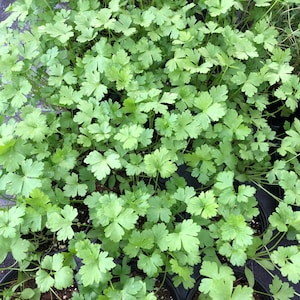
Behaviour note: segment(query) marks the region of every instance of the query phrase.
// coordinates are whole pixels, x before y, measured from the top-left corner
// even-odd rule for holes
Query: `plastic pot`
[[[6,277],[10,272],[11,271],[10,267],[16,267],[17,265],[17,263],[11,254],[10,252],[5,259],[0,265],[1,270],[2,269],[7,268],[6,270],[0,271],[0,284],[3,284],[1,283],[6,282]],[[1,286],[0,288],[1,290]]]

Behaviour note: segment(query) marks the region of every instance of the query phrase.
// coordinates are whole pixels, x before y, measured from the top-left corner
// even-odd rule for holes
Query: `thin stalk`
[[[164,270],[164,275],[161,283],[159,287],[158,288],[157,292],[156,293],[159,291],[160,291],[164,284],[166,279],[167,272],[165,271]]]

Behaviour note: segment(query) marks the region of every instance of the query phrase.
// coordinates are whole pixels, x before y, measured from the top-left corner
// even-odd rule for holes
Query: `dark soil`
[[[174,300],[173,296],[171,294],[170,290],[164,285],[160,288],[162,282],[158,279],[155,284],[154,291],[156,296],[158,300]]]
[[[253,218],[250,224],[251,227],[254,231],[254,235],[257,236],[261,235],[263,232],[263,227],[260,216],[258,216]]]

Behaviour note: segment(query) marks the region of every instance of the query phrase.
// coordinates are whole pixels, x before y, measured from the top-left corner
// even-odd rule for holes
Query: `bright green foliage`
[[[262,76],[258,73],[251,72],[248,77],[244,72],[237,72],[237,74],[232,77],[232,82],[236,83],[237,85],[241,85],[241,89],[248,97],[252,97],[255,93],[256,94],[258,89],[257,88],[263,81],[263,80]]]
[[[187,162],[189,166],[193,167],[192,175],[198,179],[201,183],[205,184],[208,182],[212,175],[216,173],[216,165],[213,158],[213,153],[215,149],[212,147],[206,144],[205,144],[200,147],[196,147],[195,152],[186,154],[185,157]]]
[[[143,172],[143,159],[141,155],[138,155],[134,153],[129,154],[129,158],[128,162],[125,167],[126,167],[126,174],[129,176],[138,175]]]
[[[171,176],[176,170],[177,168],[173,161],[173,158],[171,153],[165,148],[160,148],[162,149],[156,149],[153,153],[145,155],[144,159],[145,167],[145,172],[150,176],[156,177],[159,173],[163,179]]]
[[[229,241],[234,240],[237,246],[246,246],[251,244],[253,231],[247,224],[245,221],[244,217],[240,215],[234,216],[236,215],[231,215],[228,220],[221,225],[221,229],[222,239],[225,241]]]
[[[289,280],[295,284],[299,282],[300,278],[300,271],[299,273],[300,267],[300,254],[298,250],[297,246],[291,246],[283,247],[281,246],[276,250],[271,253],[271,258],[274,263],[278,265],[280,269],[283,276],[287,276],[288,280]]]
[[[160,223],[153,225],[152,230],[154,237],[155,242],[158,246],[161,251],[166,251],[168,247],[167,243],[165,241],[167,237],[168,233],[168,231],[165,224],[161,223]]]
[[[289,65],[283,63],[290,59],[290,53],[289,49],[284,52],[283,50],[279,49],[275,49],[271,59],[268,59],[265,65],[262,67],[261,72],[262,76],[272,85],[281,80],[283,83],[288,81],[291,78],[291,74],[293,69],[294,68]]]
[[[57,38],[60,43],[65,44],[74,34],[72,31],[72,27],[68,25],[65,24],[65,19],[69,17],[68,16],[70,13],[70,11],[62,10],[56,14],[54,18],[55,23],[48,23],[39,27],[38,30],[39,28],[40,33],[45,33],[49,34],[52,38]]]
[[[121,128],[119,132],[115,135],[115,139],[120,141],[122,144],[124,149],[127,149],[132,150],[137,148],[138,144],[138,142],[144,130],[143,126],[138,125],[134,124],[132,125],[126,126],[126,125]]]
[[[282,84],[274,93],[278,98],[286,101],[286,106],[292,110],[290,111],[295,111],[295,110],[298,106],[298,101],[300,97],[300,87],[299,78],[295,75],[291,75],[291,79],[287,81]]]
[[[282,282],[276,274],[272,282],[273,283],[269,285],[270,291],[275,300],[288,300],[293,298],[294,294],[294,289],[290,286],[288,282]]]
[[[228,110],[224,118],[224,124],[227,126],[222,128],[221,137],[227,140],[232,140],[234,137],[239,140],[245,140],[245,139],[251,132],[251,130],[247,125],[243,124],[243,116],[239,115],[238,115],[237,111],[231,109],[229,110]]]
[[[154,243],[154,237],[152,231],[149,229],[140,232],[138,231],[133,231],[128,239],[128,243],[124,248],[124,252],[130,257],[136,257],[140,252],[144,250],[145,251],[149,250],[153,247]]]
[[[265,49],[266,49],[271,52],[273,51],[274,47],[277,43],[276,37],[278,36],[278,32],[273,26],[269,26],[269,25],[265,19],[261,19],[256,25],[255,28],[256,32],[256,36],[254,37],[253,41],[258,44],[263,44]],[[257,6],[259,1],[260,2],[264,2],[268,4],[266,5],[269,5],[269,0],[256,0]]]
[[[94,96],[98,99],[102,99],[107,92],[107,88],[105,85],[101,84],[101,76],[99,72],[95,71],[93,72],[89,72],[85,74],[85,80],[82,84],[82,88],[81,90],[83,94],[89,96],[93,95]]]
[[[300,123],[299,119],[295,118],[293,125],[290,129],[286,131],[287,136],[285,136],[278,151],[280,155],[284,156],[288,153],[291,153],[295,155],[300,151]]]
[[[109,216],[111,220],[111,222],[105,229],[105,236],[109,238],[113,241],[116,242],[120,241],[124,234],[125,234],[125,230],[129,230],[133,228],[136,222],[137,218],[137,216],[132,209],[127,209],[123,210],[119,205],[120,204],[113,203],[113,207],[107,207],[104,212],[107,217]]]
[[[199,118],[201,122],[201,125],[204,130],[206,130],[211,122],[213,121],[217,121],[225,115],[226,111],[226,110],[223,103],[218,102],[207,92],[202,92],[195,100],[194,105],[201,110],[201,113],[199,114]],[[223,101],[226,99],[222,99]]]
[[[246,286],[238,286],[234,288],[233,285],[235,278],[233,272],[231,268],[227,266],[219,265],[215,262],[205,261],[202,264],[200,271],[200,274],[205,277],[201,281],[199,288],[199,291],[206,294],[210,296],[211,299],[215,299],[219,300],[224,299],[234,299],[236,300],[241,299],[253,299],[253,288]]]
[[[300,121],[296,117],[300,97],[297,18],[296,0],[268,1],[209,0],[195,1],[177,0],[47,1],[27,0],[14,2],[9,9],[10,16],[0,24],[0,194],[16,202],[14,208],[0,210],[0,262],[10,251],[22,269],[31,268],[33,260],[41,263],[36,268],[37,288],[33,290],[24,289],[20,295],[12,295],[13,288],[7,298],[33,298],[43,291],[67,286],[73,282],[74,254],[83,262],[76,276],[80,292],[73,296],[74,300],[91,299],[155,299],[154,286],[155,278],[163,272],[173,275],[174,284],[192,288],[195,282],[192,276],[194,266],[203,260],[200,274],[204,277],[200,285],[201,298],[222,299],[252,299],[254,277],[248,272],[249,286],[235,286],[232,269],[216,263],[221,254],[231,265],[244,266],[247,260],[256,258],[270,273],[276,266],[296,283],[300,278],[297,270],[292,270],[292,265],[298,266],[298,248],[269,248],[271,259],[263,257],[273,229],[299,240],[300,213],[291,206],[300,205],[299,190],[300,163],[297,158],[300,151]],[[255,187],[268,183],[282,187],[283,197],[276,195],[279,205],[269,218],[271,228],[262,236],[255,236],[250,224],[259,213]],[[48,239],[68,242],[68,250],[62,254],[45,257],[39,249]],[[290,299],[294,291],[276,278],[270,288],[276,299]],[[85,233],[87,223],[81,224],[76,206],[81,201],[88,207],[89,231]],[[115,266],[120,256],[124,258],[122,266]],[[280,115],[288,121],[281,125]],[[133,260],[137,269],[129,269]],[[79,228],[80,233],[74,233],[74,225]]]
[[[156,251],[150,256],[142,254],[139,255],[138,266],[139,268],[145,272],[148,276],[152,277],[155,275],[157,275],[160,270],[160,266],[161,268],[164,264],[164,262],[161,255],[160,255],[159,251]]]
[[[174,271],[176,275],[173,280],[174,281],[174,285],[177,286],[182,282],[184,287],[187,289],[193,287],[195,282],[194,283],[195,280],[191,277],[192,273],[192,269],[190,266],[184,265],[184,266],[179,263],[178,260],[174,259],[171,259],[170,262],[172,270],[173,273]]]
[[[138,277],[136,278],[130,278],[125,282],[124,286],[120,287],[120,289],[117,289],[113,287],[108,288],[105,292],[105,296],[103,296],[103,298],[100,296],[99,300],[109,299],[113,300],[116,299],[120,300],[125,299],[132,300],[139,299],[152,300],[156,300],[156,295],[155,297],[154,292],[148,293],[146,289],[146,283]]]
[[[170,251],[183,250],[184,250],[188,253],[193,252],[197,252],[200,243],[197,237],[201,229],[202,228],[191,220],[184,220],[180,223],[176,225],[174,232],[169,233],[167,237],[165,242],[166,242]]]
[[[78,213],[76,209],[68,205],[66,205],[61,211],[60,213],[53,211],[55,212],[49,212],[47,215],[47,227],[53,232],[57,232],[57,238],[59,241],[64,240],[70,239],[74,236],[74,232],[72,228],[72,224]]]
[[[111,173],[112,168],[113,169],[117,169],[121,167],[120,156],[116,152],[108,150],[103,155],[97,151],[92,151],[84,160],[85,163],[89,164],[90,168],[90,169],[95,175],[98,180],[101,180]]]
[[[153,64],[154,62],[158,62],[161,61],[162,57],[161,53],[161,49],[155,46],[155,45],[151,40],[147,40],[145,37],[141,38],[137,45],[137,48],[139,55],[138,59],[145,68],[147,68]]]
[[[78,155],[79,154],[77,150],[72,149],[72,145],[65,145],[65,146],[61,148],[57,148],[55,152],[53,154],[51,158],[51,160],[54,165],[54,175],[57,180],[61,178],[65,178],[64,179],[68,176],[69,176],[69,170],[73,169],[76,164],[77,159]]]
[[[30,197],[26,198],[26,197],[22,198],[22,203],[26,204],[26,209],[24,217],[24,222],[22,226],[23,233],[26,233],[30,231],[35,232],[39,232],[44,228],[46,220],[47,212],[52,209],[52,205],[50,202],[50,198],[39,189],[35,189],[30,193]]]
[[[217,212],[218,205],[216,201],[216,199],[212,190],[210,190],[206,192],[201,192],[199,196],[189,199],[187,203],[187,212],[191,213],[193,215],[202,215],[200,216],[206,219],[216,216]]]
[[[88,186],[86,184],[78,183],[78,175],[74,173],[73,173],[68,177],[66,179],[66,184],[64,187],[64,192],[66,196],[72,197],[76,197],[76,195],[83,196],[85,196],[87,191]]]
[[[121,240],[125,233],[134,228],[136,222],[138,217],[136,213],[133,209],[124,207],[123,199],[119,198],[115,194],[110,194],[98,195],[98,193],[94,193],[93,195],[86,198],[85,203],[89,206],[90,210],[90,215],[95,226],[100,226],[100,225],[105,227],[104,231],[106,237],[115,242],[119,242]]]
[[[68,266],[64,265],[64,257],[62,253],[57,253],[52,256],[48,255],[44,257],[42,261],[39,269],[36,274],[36,281],[37,285],[41,292],[45,292],[49,290],[53,287],[59,290],[61,290],[70,286],[73,284],[73,273],[72,269]]]
[[[171,202],[168,196],[168,195],[161,193],[160,196],[155,197],[155,196],[150,198],[149,201],[149,207],[147,211],[147,217],[150,222],[154,222],[155,223],[159,221],[162,221],[167,223],[170,221],[171,217],[171,210],[170,208],[172,203]]]
[[[271,225],[278,229],[278,231],[284,232],[288,231],[290,226],[295,228],[296,230],[299,226],[300,222],[300,212],[298,211],[293,211],[291,206],[284,202],[281,202],[276,209],[269,218]]]
[[[19,109],[28,101],[27,96],[30,92],[32,87],[30,83],[27,79],[20,77],[12,86],[4,88],[0,93],[1,97],[2,97],[10,101],[10,105],[15,108]]]
[[[46,123],[46,116],[41,114],[41,110],[37,109],[28,112],[24,112],[22,115],[23,121],[17,124],[16,132],[21,138],[25,140],[28,139],[38,142],[42,141],[45,137],[49,130]]]
[[[212,17],[215,17],[219,15],[227,13],[230,8],[237,2],[233,0],[226,1],[224,0],[214,0],[212,1],[206,0],[205,3],[208,7],[210,13]]]
[[[224,190],[228,188],[230,188],[231,189],[233,185],[233,179],[234,175],[233,172],[229,171],[226,171],[222,172],[217,175],[216,182],[214,185],[215,188],[219,190]]]
[[[279,180],[279,184],[284,190],[284,196],[283,198],[286,204],[294,204],[299,205],[300,203],[299,189],[300,187],[300,180],[297,174],[293,171],[279,170],[281,171],[277,173],[277,176]]]
[[[9,209],[5,211],[6,210],[0,210],[0,234],[5,238],[12,238],[16,237],[18,228],[23,222],[23,217],[25,214],[25,208],[23,207],[13,207]]]
[[[40,178],[39,177],[43,174],[44,164],[36,161],[34,163],[31,159],[27,159],[21,163],[21,167],[23,175],[21,175],[14,173],[9,173],[4,175],[1,180],[5,187],[8,194],[14,195],[20,195],[28,197],[32,190],[36,188],[43,186]]]
[[[81,277],[84,286],[92,285],[94,283],[98,284],[101,282],[105,282],[110,280],[110,276],[108,272],[112,269],[115,265],[112,258],[108,256],[108,253],[100,250],[100,245],[96,244],[92,244],[89,240],[83,240],[79,241],[75,244],[77,256],[82,259],[83,265],[79,270],[79,274]]]

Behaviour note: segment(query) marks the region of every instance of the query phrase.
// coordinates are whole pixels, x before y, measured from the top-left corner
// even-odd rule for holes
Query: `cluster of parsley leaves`
[[[13,207],[0,210],[0,263],[10,251],[24,273],[33,261],[37,290],[25,289],[19,296],[25,300],[54,289],[61,290],[74,284],[75,273],[79,292],[73,294],[73,299],[156,299],[154,285],[159,274],[172,274],[175,286],[182,284],[187,289],[195,286],[194,267],[201,263],[200,275],[204,277],[198,290],[214,299],[252,299],[254,288],[253,274],[247,269],[248,287],[234,286],[235,276],[230,266],[245,266],[248,259],[254,259],[268,270],[277,268],[295,284],[300,280],[299,272],[293,266],[299,264],[300,252],[296,246],[281,247],[261,252],[272,238],[272,229],[295,240],[299,239],[299,211],[292,209],[300,204],[299,191],[300,166],[297,158],[300,150],[300,123],[296,116],[300,94],[300,84],[295,65],[295,54],[286,45],[281,25],[295,37],[300,36],[293,23],[298,8],[296,0],[214,1],[98,0],[60,1],[16,0],[9,8],[10,16],[0,24],[0,112],[0,194],[16,202]],[[279,204],[269,219],[269,230],[258,237],[250,223],[259,213],[255,186],[280,185],[284,195],[275,197]],[[290,299],[295,292],[275,275],[270,291],[276,299]],[[65,252],[44,255],[41,250],[44,238],[65,244]],[[86,206],[89,214],[83,230],[74,230],[81,225],[79,204]],[[285,124],[273,123],[279,117],[287,118]],[[198,183],[189,184],[187,173]],[[220,257],[227,262],[222,265]]]

